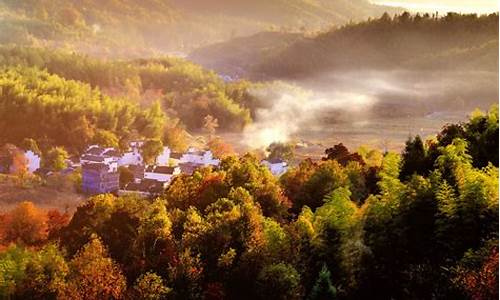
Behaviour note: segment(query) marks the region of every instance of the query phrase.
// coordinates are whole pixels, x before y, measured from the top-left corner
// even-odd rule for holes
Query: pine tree
[[[325,263],[319,273],[318,278],[309,295],[308,300],[326,300],[335,299],[337,294],[336,288],[332,285],[331,278],[331,274]]]

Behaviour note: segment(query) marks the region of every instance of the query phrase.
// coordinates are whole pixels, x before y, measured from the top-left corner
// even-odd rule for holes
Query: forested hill
[[[266,1],[237,1],[217,0],[205,1],[153,0],[138,1],[134,0],[109,0],[105,1],[89,0],[44,0],[40,1],[26,0],[5,0],[0,3],[0,43],[12,43],[26,45],[46,44],[57,47],[71,47],[77,50],[103,56],[111,53],[116,54],[141,56],[156,51],[180,51],[228,39],[235,36],[249,35],[273,27],[291,30],[324,28],[333,24],[344,24],[350,21],[379,16],[385,11],[395,12],[397,9],[375,5],[365,0],[348,1],[344,0],[326,1],[322,0],[310,1],[303,0],[285,1],[280,0]]]
[[[381,16],[385,11],[394,12],[399,10],[397,9],[373,4],[366,0],[255,0],[251,1],[243,0],[171,0],[172,4],[176,7],[188,12],[192,12],[205,15],[210,14],[220,14],[252,20],[265,24],[279,26],[288,26],[296,28],[303,26],[312,26],[316,27],[334,24],[343,24],[353,20],[360,20],[375,16]]]
[[[105,95],[126,98],[131,102],[145,106],[149,106],[158,99],[166,114],[173,119],[180,119],[180,124],[191,130],[200,130],[203,126],[204,118],[208,115],[218,119],[219,130],[240,130],[251,121],[251,113],[255,108],[254,103],[255,97],[249,94],[248,90],[252,83],[244,81],[227,83],[222,80],[218,75],[190,62],[177,58],[162,57],[149,59],[123,60],[105,60],[65,51],[55,51],[41,48],[19,47],[4,46],[0,48],[0,66],[9,67],[21,66],[31,68],[45,69],[50,73],[69,80],[74,80],[89,84],[94,88],[100,89]]]
[[[428,68],[444,70],[452,68],[471,66],[476,69],[484,69],[497,70],[498,60],[498,13],[485,16],[450,14],[440,18],[433,17],[428,15],[422,16],[405,13],[392,18],[387,14],[378,19],[346,26],[338,30],[333,30],[295,44],[266,58],[257,69],[263,73],[279,76],[287,76],[298,77],[333,71],[337,69],[376,68],[380,69],[403,68],[409,68],[413,69]]]
[[[495,71],[498,65],[498,14],[482,15],[464,15],[451,13],[445,16],[415,15],[405,13],[392,17],[388,13],[381,17],[358,23],[353,23],[312,36],[295,37],[287,33],[266,34],[273,38],[262,39],[267,35],[261,34],[243,40],[237,39],[194,51],[192,57],[200,63],[218,70],[228,70],[240,69],[240,73],[261,77],[298,78],[330,72],[357,69],[410,69],[414,70],[431,69],[437,70],[464,69]],[[237,58],[237,60],[223,60],[226,56]],[[252,61],[245,61],[248,56]]]

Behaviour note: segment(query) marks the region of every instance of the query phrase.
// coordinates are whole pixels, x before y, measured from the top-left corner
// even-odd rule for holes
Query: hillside
[[[189,57],[207,67],[233,75],[246,76],[257,78],[290,78],[299,79],[338,71],[376,69],[380,70],[395,69],[427,70],[451,70],[462,69],[495,71],[498,63],[498,14],[484,15],[484,16],[451,14],[441,17],[426,15],[412,15],[406,13],[392,17],[387,14],[379,18],[357,23],[350,24],[311,36],[303,36],[296,34],[272,32],[261,33],[245,38],[240,38],[198,49]]]
[[[18,1],[8,0],[0,2],[0,25],[3,29],[0,35],[0,44],[13,43],[19,45],[44,45],[54,47],[64,47],[95,55],[104,56],[115,55],[140,57],[160,52],[183,51],[238,36],[250,35],[271,27],[291,30],[324,28],[333,24],[343,24],[352,20],[360,20],[370,17],[379,16],[386,10],[393,12],[397,9],[370,4],[366,0],[348,1],[343,0],[327,1],[307,1],[303,0],[285,1],[207,1],[149,0],[145,1],[123,0],[106,1],[88,0],[46,0],[40,1],[22,0]]]
[[[480,16],[470,15],[449,14],[441,18],[406,14],[391,18],[387,15],[375,20],[345,26],[319,35],[313,38],[301,40],[287,48],[267,57],[254,71],[277,77],[304,77],[338,70],[359,69],[404,69],[409,68],[413,70],[426,69],[434,69],[445,70],[467,68],[497,70],[498,60],[498,14]],[[471,65],[471,61],[475,59],[476,63]]]

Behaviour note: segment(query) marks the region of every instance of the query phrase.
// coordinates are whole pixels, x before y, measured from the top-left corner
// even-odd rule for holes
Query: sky
[[[445,13],[449,11],[468,13],[484,13],[495,12],[499,10],[499,0],[372,0],[373,3],[403,7],[412,11],[433,12],[437,11],[441,13]]]

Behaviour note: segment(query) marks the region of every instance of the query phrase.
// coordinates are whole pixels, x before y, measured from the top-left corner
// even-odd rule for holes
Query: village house
[[[272,174],[276,176],[280,176],[285,173],[288,169],[288,164],[287,162],[280,159],[271,159],[269,160],[264,160],[260,163],[265,166],[270,170]]]
[[[95,194],[108,193],[118,191],[119,187],[119,174],[117,171],[117,164],[116,162],[109,165],[104,163],[88,163],[82,164],[82,192],[89,194]]]
[[[198,150],[194,148],[189,148],[187,152],[180,157],[180,163],[189,163],[207,166],[210,165],[215,166],[219,165],[220,161],[219,160],[214,158],[212,153],[210,150],[202,151]]]
[[[162,153],[159,154],[156,159],[156,164],[158,165],[165,166],[169,165],[170,159],[171,151],[168,147],[164,147]]]
[[[151,165],[152,166],[148,166],[144,172],[144,179],[149,179],[158,181],[164,183],[170,183],[170,182],[174,176],[180,174],[181,172],[180,168],[178,167],[161,166]]]
[[[111,164],[119,161],[121,156],[119,152],[113,148],[107,148],[101,147],[97,145],[92,145],[87,148],[85,153],[80,157],[80,162],[82,166],[85,164],[94,163]]]
[[[29,173],[33,173],[39,169],[41,164],[41,159],[40,155],[39,155],[34,152],[30,150],[26,151],[25,151],[24,155],[25,155],[27,162],[27,170]]]

